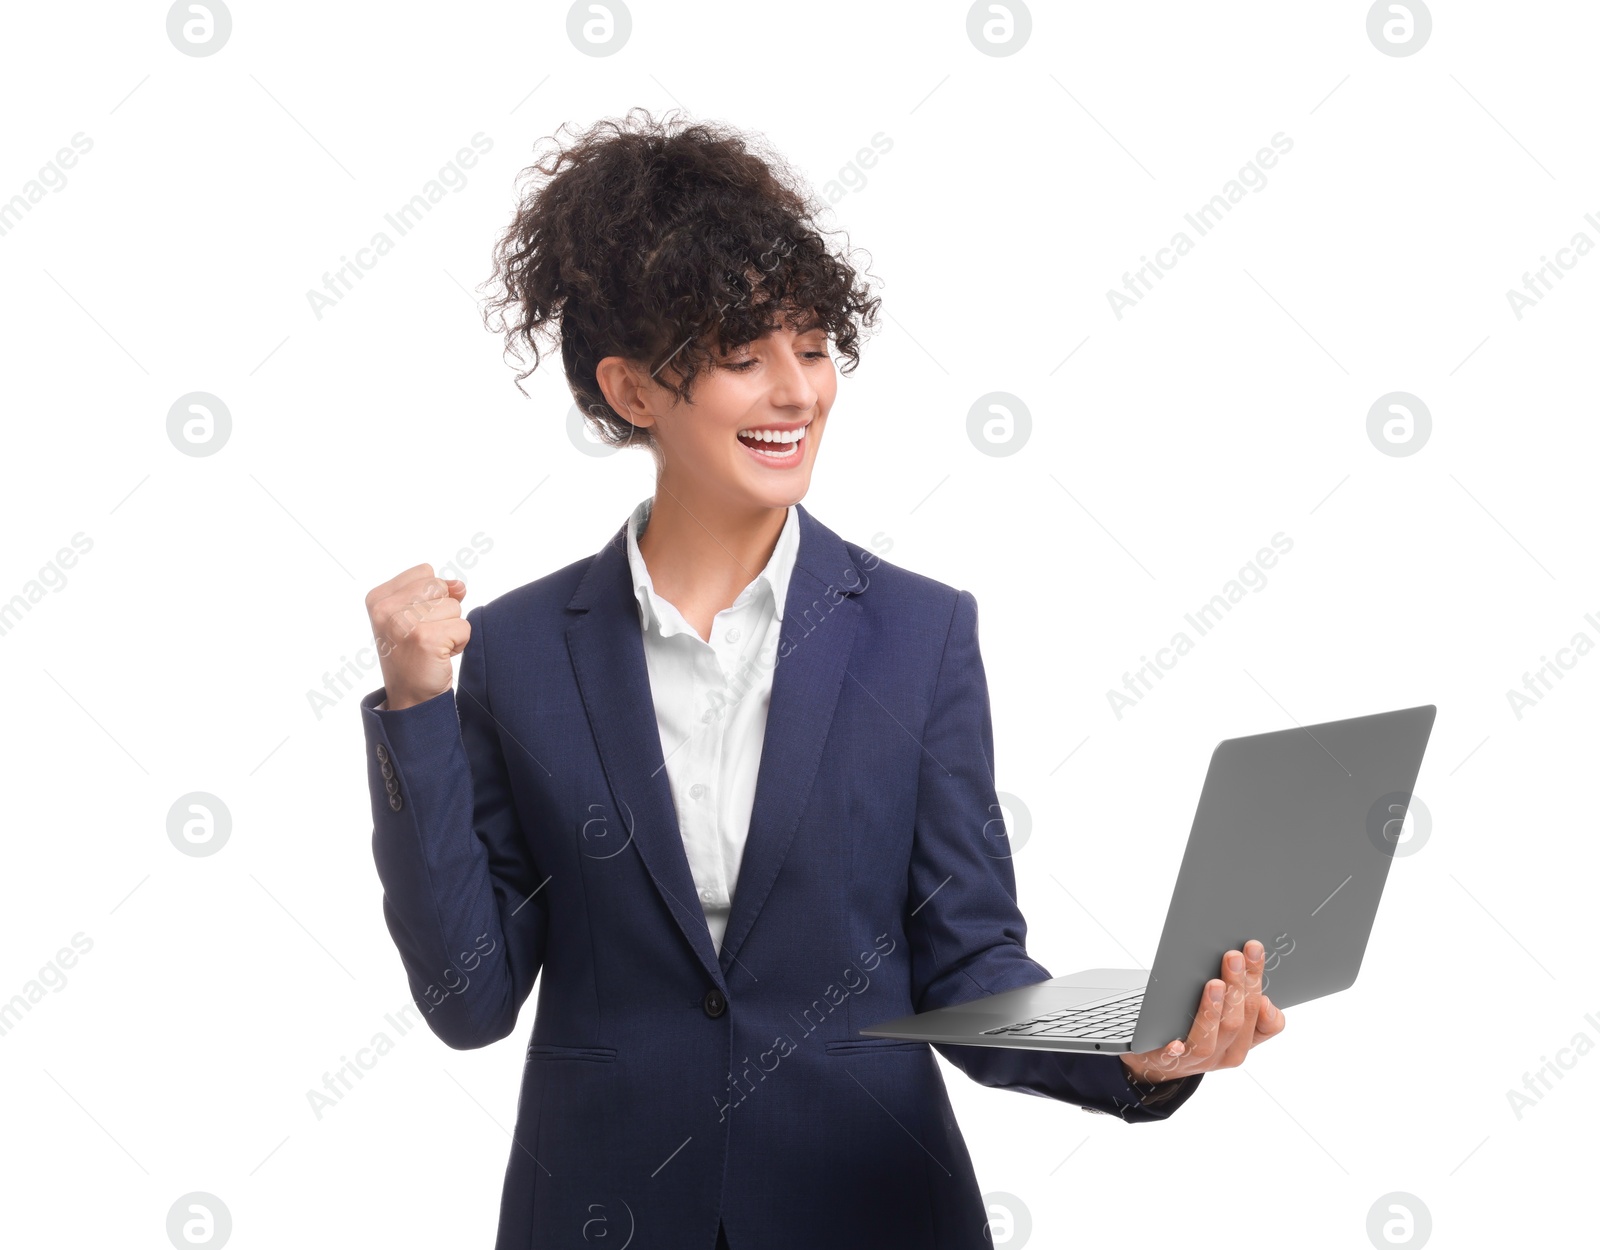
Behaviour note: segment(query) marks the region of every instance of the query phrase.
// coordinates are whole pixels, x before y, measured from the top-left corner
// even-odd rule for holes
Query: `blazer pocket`
[[[825,1053],[832,1055],[843,1055],[895,1051],[924,1051],[928,1049],[928,1043],[913,1040],[884,1038],[856,1038],[825,1042]]]
[[[617,1051],[610,1047],[574,1046],[530,1043],[526,1056],[527,1061],[573,1060],[587,1062],[605,1063],[614,1061]]]

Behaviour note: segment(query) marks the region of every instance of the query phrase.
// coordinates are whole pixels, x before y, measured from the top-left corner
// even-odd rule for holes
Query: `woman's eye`
[[[723,362],[723,367],[729,370],[737,372],[746,372],[760,362],[753,357],[740,360],[732,360]],[[812,350],[801,353],[804,358],[815,360],[826,359],[830,356],[826,349]]]

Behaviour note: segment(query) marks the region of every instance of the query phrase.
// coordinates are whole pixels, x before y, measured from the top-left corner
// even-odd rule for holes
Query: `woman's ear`
[[[636,427],[648,428],[654,425],[655,418],[648,405],[645,389],[648,384],[638,367],[621,356],[604,357],[596,366],[596,383],[613,411]]]

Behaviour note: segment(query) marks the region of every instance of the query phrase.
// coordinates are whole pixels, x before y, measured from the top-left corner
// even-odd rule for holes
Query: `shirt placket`
[[[748,635],[752,600],[748,598],[715,615],[707,641],[693,637],[698,655],[696,705],[699,714],[694,718],[704,725],[704,748],[699,769],[701,783],[708,787],[699,800],[705,805],[696,809],[703,822],[705,862],[707,875],[714,871],[716,880],[700,883],[701,904],[725,910],[731,905],[732,883],[722,821],[727,798],[725,771],[728,765],[728,734],[742,731],[729,676],[730,668],[736,667]]]
[[[692,818],[697,882],[701,904],[717,908],[726,905],[726,887],[720,868],[721,857],[717,840],[716,814],[719,795],[719,761],[722,753],[725,719],[718,716],[706,721],[698,711],[712,707],[713,698],[725,685],[717,654],[705,641],[692,634],[687,638],[694,651],[693,668],[694,676],[690,719],[692,775],[686,794]]]

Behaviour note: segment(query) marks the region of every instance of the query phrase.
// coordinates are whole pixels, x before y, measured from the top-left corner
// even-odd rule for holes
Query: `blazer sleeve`
[[[1047,980],[1053,975],[1025,952],[1026,923],[1018,907],[1012,862],[984,832],[1001,813],[994,782],[991,710],[978,639],[976,597],[958,590],[924,732],[906,922],[915,1010],[927,1011]],[[1133,1122],[1166,1118],[1194,1092],[1202,1078],[1198,1075],[1153,1086],[1134,1083],[1117,1055],[934,1044],[941,1055],[980,1084],[1062,1100]]]
[[[472,636],[461,657],[457,688],[402,710],[377,710],[387,693],[381,688],[366,695],[361,702],[373,820],[372,851],[383,890],[383,916],[402,961],[413,997],[434,1033],[456,1050],[483,1047],[510,1034],[541,967],[547,934],[547,892],[516,815],[510,779],[489,700],[486,633],[481,606],[467,614]]]

